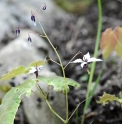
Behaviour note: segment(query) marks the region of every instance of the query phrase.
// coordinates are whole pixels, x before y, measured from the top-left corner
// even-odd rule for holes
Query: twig
[[[49,60],[55,63],[60,66],[62,66],[60,64],[55,61],[51,58],[49,57],[50,58],[46,60]]]
[[[69,64],[78,54],[82,54],[83,56],[83,53],[79,51],[79,52],[74,55],[73,57],[67,64],[64,68],[65,69]]]

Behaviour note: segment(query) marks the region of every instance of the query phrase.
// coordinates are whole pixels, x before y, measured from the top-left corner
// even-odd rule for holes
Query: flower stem
[[[37,87],[40,92],[42,95],[42,96],[39,95],[33,91],[32,92],[38,96],[43,98],[43,100],[44,98],[46,102],[51,111],[63,122],[66,123],[66,122],[63,118],[59,117],[61,116],[57,114],[52,108],[50,104],[47,99],[47,96],[44,95],[44,93],[38,83],[37,82]]]
[[[41,26],[43,32],[48,41],[55,52],[59,60],[61,67],[64,79],[65,86],[66,86],[66,82],[65,71],[60,57],[56,49],[53,45],[49,38],[44,30],[42,25],[40,21],[38,21],[40,26]],[[66,121],[68,121],[68,94],[66,90],[65,100],[66,98]],[[38,18],[37,17],[37,19],[38,19]]]
[[[58,115],[52,108],[47,99],[46,98],[46,102],[51,111],[61,120],[62,120],[63,123],[65,123],[65,120]]]
[[[94,56],[96,59],[97,55],[99,46],[101,31],[102,27],[102,7],[101,0],[98,0],[98,4],[99,14],[98,26],[97,35],[95,48],[94,52]],[[93,79],[94,70],[95,70],[96,63],[92,63],[91,72],[90,70],[91,73],[90,74],[89,83],[88,81],[88,86],[87,90],[86,99],[89,97],[90,93],[91,84]],[[90,102],[86,101],[85,104],[84,111],[82,119],[82,124],[84,123],[85,111],[86,111],[88,107],[88,103]]]

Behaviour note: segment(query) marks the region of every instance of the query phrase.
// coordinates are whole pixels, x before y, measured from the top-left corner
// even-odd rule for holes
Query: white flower
[[[43,66],[38,66],[40,67],[29,67],[31,68],[29,72],[30,73],[32,73],[39,72]]]
[[[104,60],[93,58],[95,57],[90,58],[90,56],[89,51],[87,54],[83,56],[83,59],[77,59],[74,61],[70,63],[81,63],[81,66],[83,69],[84,65],[86,65],[91,62],[102,61]]]

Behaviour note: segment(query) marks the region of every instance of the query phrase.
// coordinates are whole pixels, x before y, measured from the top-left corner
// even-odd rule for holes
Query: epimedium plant
[[[30,36],[30,33],[33,33],[40,36],[41,37],[46,38],[49,43],[58,57],[59,63],[55,62],[53,59],[49,58],[49,60],[50,60],[57,64],[61,67],[63,75],[63,77],[59,76],[44,77],[39,75],[39,71],[41,71],[41,68],[46,65],[47,60],[40,60],[32,62],[27,66],[29,67],[25,67],[22,65],[17,67],[13,69],[9,72],[8,73],[1,76],[0,80],[9,80],[13,78],[22,74],[29,74],[34,73],[36,77],[35,79],[30,79],[24,82],[18,86],[16,87],[11,88],[5,95],[0,106],[0,124],[13,124],[15,116],[21,101],[22,100],[21,97],[24,93],[28,98],[30,96],[32,92],[37,95],[39,95],[32,90],[32,89],[34,85],[36,85],[42,97],[46,102],[48,106],[52,113],[56,115],[64,124],[68,124],[68,123],[70,119],[76,111],[80,105],[83,101],[77,105],[76,109],[73,112],[69,118],[68,109],[68,92],[70,91],[69,86],[80,87],[80,84],[73,80],[69,78],[66,78],[65,73],[65,68],[71,63],[81,63],[81,67],[84,68],[86,68],[87,71],[90,75],[90,72],[88,68],[88,64],[91,62],[102,61],[101,59],[97,59],[94,57],[90,57],[89,51],[86,55],[83,55],[83,53],[79,51],[68,63],[66,66],[63,66],[62,61],[58,52],[51,42],[42,25],[35,13],[31,10],[31,20],[33,23],[35,27],[38,22],[43,32],[43,35],[39,34],[38,34],[35,32],[29,32],[28,35],[28,40],[31,45],[32,40]],[[64,96],[65,94],[66,108],[66,117],[65,119],[60,116],[56,111],[54,111],[49,102],[47,96],[48,98],[48,90],[46,94],[39,85],[39,81],[43,81],[43,82],[47,83],[48,86],[53,86],[53,89],[57,92],[63,92]],[[16,30],[16,36],[19,36],[20,32],[20,26],[18,26],[18,28]],[[74,58],[79,54],[81,54],[83,58],[74,60]],[[46,10],[46,5],[45,2],[43,6],[40,10],[39,8],[39,13],[42,8],[42,10]]]

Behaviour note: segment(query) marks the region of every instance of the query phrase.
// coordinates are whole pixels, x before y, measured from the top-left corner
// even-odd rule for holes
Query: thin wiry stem
[[[56,49],[53,45],[49,38],[48,37],[44,29],[43,28],[42,24],[41,23],[38,19],[36,15],[34,14],[36,17],[40,26],[41,26],[41,28],[48,41],[55,52],[59,60],[60,64],[63,74],[65,86],[66,86],[66,80],[65,73],[61,59]],[[66,101],[66,121],[68,121],[68,92],[66,90],[66,99],[65,97]]]
[[[100,38],[102,26],[102,7],[101,0],[98,0],[98,5],[99,15],[98,26],[97,35],[95,47],[94,53],[94,57],[97,57],[98,50],[99,46]],[[89,79],[87,91],[86,98],[88,98],[90,94],[91,82],[92,84],[93,76],[94,72],[96,63],[92,63],[91,72],[90,70],[91,74],[90,72],[90,78]],[[87,110],[88,106],[88,101],[86,101],[85,104],[84,111],[81,124],[85,123],[84,122],[85,112]]]
[[[72,57],[72,58],[67,64],[64,68],[65,69],[69,64],[77,55],[82,54],[83,56],[82,52],[79,51],[79,52],[74,55],[74,57]]]
[[[90,98],[90,97],[87,99],[86,99],[79,103],[71,115],[68,120],[72,119],[71,118],[74,114],[81,104]]]
[[[33,31],[30,31],[29,33],[28,31],[28,36],[31,36],[29,34],[32,33],[42,37],[47,37],[43,35],[41,35]]]
[[[53,109],[50,105],[47,99],[46,98],[46,102],[51,111],[61,120],[65,123],[65,120],[58,115]]]
[[[47,59],[55,63],[60,66],[62,66],[60,64],[55,61],[51,58],[49,56],[49,59]]]
[[[50,104],[44,94],[42,90],[41,90],[39,85],[37,85],[38,90],[40,91],[43,96],[43,97],[36,93],[37,92],[32,91],[33,93],[40,97],[44,98],[48,106],[53,113],[61,120],[65,123],[65,120],[58,115],[52,108]]]

